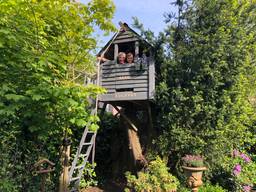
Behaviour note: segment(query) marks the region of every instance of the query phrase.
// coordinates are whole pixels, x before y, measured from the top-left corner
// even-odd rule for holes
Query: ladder
[[[83,176],[83,172],[85,168],[87,163],[89,162],[89,158],[91,157],[91,162],[94,163],[95,148],[95,144],[96,136],[97,132],[91,131],[89,129],[91,123],[89,121],[84,131],[78,148],[74,159],[71,166],[69,173],[69,186],[73,186],[72,187],[70,191],[72,192],[75,191],[79,188],[79,184],[82,176]],[[96,110],[93,110],[91,114],[92,115],[94,115]]]
[[[69,176],[68,185],[72,187],[71,188],[70,192],[74,192],[78,191],[79,186],[82,175],[83,177],[83,172],[85,168],[87,163],[89,162],[89,158],[91,157],[91,162],[94,163],[95,149],[95,144],[97,132],[90,131],[89,127],[90,129],[91,122],[88,122],[85,128],[77,150],[76,154],[69,171]],[[98,97],[97,95],[95,103],[95,108],[92,110],[91,115],[97,115],[98,109],[98,108],[103,110],[101,111],[104,112],[106,107],[106,103],[105,102],[103,108],[99,108],[98,103],[99,105]],[[95,83],[98,87],[100,85],[99,81],[100,65],[100,60],[97,64],[97,78]],[[101,54],[101,59],[105,54],[105,53],[109,48],[111,44],[110,42],[109,44]],[[84,84],[86,85],[90,83],[90,81],[91,80],[87,81],[85,76],[85,79]],[[110,41],[112,41],[117,37],[119,30],[114,36],[114,38]]]

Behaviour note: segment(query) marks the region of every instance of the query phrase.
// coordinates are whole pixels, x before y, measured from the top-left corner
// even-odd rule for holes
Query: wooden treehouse
[[[154,59],[152,53],[152,46],[146,41],[142,38],[126,24],[124,23],[119,31],[106,45],[100,52],[97,56],[100,56],[106,47],[110,47],[105,51],[104,58],[108,60],[102,63],[101,62],[100,73],[100,85],[106,89],[107,93],[100,96],[99,100],[103,102],[109,102],[132,101],[146,101],[154,99],[155,85],[155,64]],[[118,63],[118,54],[121,52],[128,53],[132,53],[133,57],[133,63],[127,63],[122,64]]]
[[[123,130],[126,130],[129,149],[133,158],[135,170],[146,166],[147,162],[145,158],[143,149],[145,149],[147,145],[150,145],[152,136],[154,131],[153,129],[151,113],[151,100],[154,99],[155,87],[155,63],[152,48],[152,46],[125,23],[121,23],[119,32],[115,34],[112,38],[99,53],[98,56],[102,61],[100,65],[99,74],[99,84],[106,89],[106,93],[99,96],[99,102],[104,103],[103,112],[107,104],[112,105],[120,115],[120,119],[123,123],[121,126]],[[145,115],[142,120],[137,118],[137,113],[143,111]],[[126,55],[126,60],[121,62],[122,53]],[[146,142],[141,142],[141,136],[147,137]],[[137,121],[145,121],[146,118],[146,124],[142,124]]]
[[[151,100],[154,99],[155,85],[155,64],[151,45],[134,31],[125,23],[121,23],[120,29],[97,55],[99,60],[98,65],[97,79],[96,84],[106,88],[106,93],[99,96],[96,100],[96,104],[92,114],[97,114],[97,109],[101,108],[100,116],[103,115],[107,105],[111,106],[117,111],[115,115],[119,114],[120,124],[119,129],[124,133],[126,142],[121,141],[119,136],[113,137],[116,144],[110,149],[118,148],[119,153],[126,154],[122,159],[130,165],[127,170],[135,172],[147,165],[147,161],[144,157],[145,150],[151,143],[151,139],[154,131],[153,129],[151,111]],[[87,162],[94,162],[96,133],[89,130],[90,122],[88,122],[81,139],[80,143],[68,174],[69,174],[68,184],[72,188],[71,192],[77,190]],[[124,171],[119,169],[125,166],[119,164],[117,159],[123,156],[113,150],[110,156],[117,161],[114,163],[112,168],[113,174]],[[122,147],[121,143],[126,143]],[[129,157],[127,159],[127,153]]]

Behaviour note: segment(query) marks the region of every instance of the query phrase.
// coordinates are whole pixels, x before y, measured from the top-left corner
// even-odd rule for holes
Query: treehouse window
[[[122,43],[118,44],[118,52],[122,52],[126,53],[131,52],[134,56],[135,50],[135,42],[131,42],[127,43]]]

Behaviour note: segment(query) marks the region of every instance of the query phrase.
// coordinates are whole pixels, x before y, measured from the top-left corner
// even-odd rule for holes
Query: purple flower
[[[237,163],[233,169],[233,174],[236,176],[240,174],[242,169],[241,165],[238,164]]]
[[[252,187],[248,185],[244,185],[246,186],[243,186],[243,191],[246,192],[250,192],[252,188]]]
[[[246,155],[242,153],[240,156],[246,163],[252,162],[251,161],[250,157],[249,157]]]
[[[240,153],[239,151],[235,149],[234,151],[233,149],[233,155],[234,157],[238,157]]]

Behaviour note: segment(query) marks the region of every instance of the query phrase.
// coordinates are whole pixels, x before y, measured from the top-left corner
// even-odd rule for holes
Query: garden
[[[73,160],[85,127],[90,121],[90,131],[97,131],[95,155],[95,162],[86,166],[79,184],[80,191],[89,192],[105,191],[146,192],[249,192],[256,191],[256,12],[256,0],[170,0],[170,5],[176,8],[160,16],[165,22],[165,26],[158,35],[144,25],[134,14],[132,27],[152,48],[154,53],[156,90],[154,97],[150,102],[152,117],[152,133],[149,140],[141,128],[137,131],[142,142],[142,152],[145,159],[143,166],[133,167],[134,160],[128,152],[130,147],[123,129],[122,116],[107,112],[100,118],[92,113],[91,102],[97,100],[99,94],[106,94],[104,87],[86,83],[97,76],[97,52],[100,48],[100,38],[94,34],[98,31],[108,34],[118,31],[112,20],[117,8],[113,0],[92,0],[84,2],[72,0],[0,0],[0,166],[0,192],[11,192],[66,191],[60,187],[64,169],[69,169]],[[143,111],[137,110],[132,114],[143,122],[147,120]],[[62,159],[68,149],[71,157]],[[144,122],[140,127],[147,127]]]

